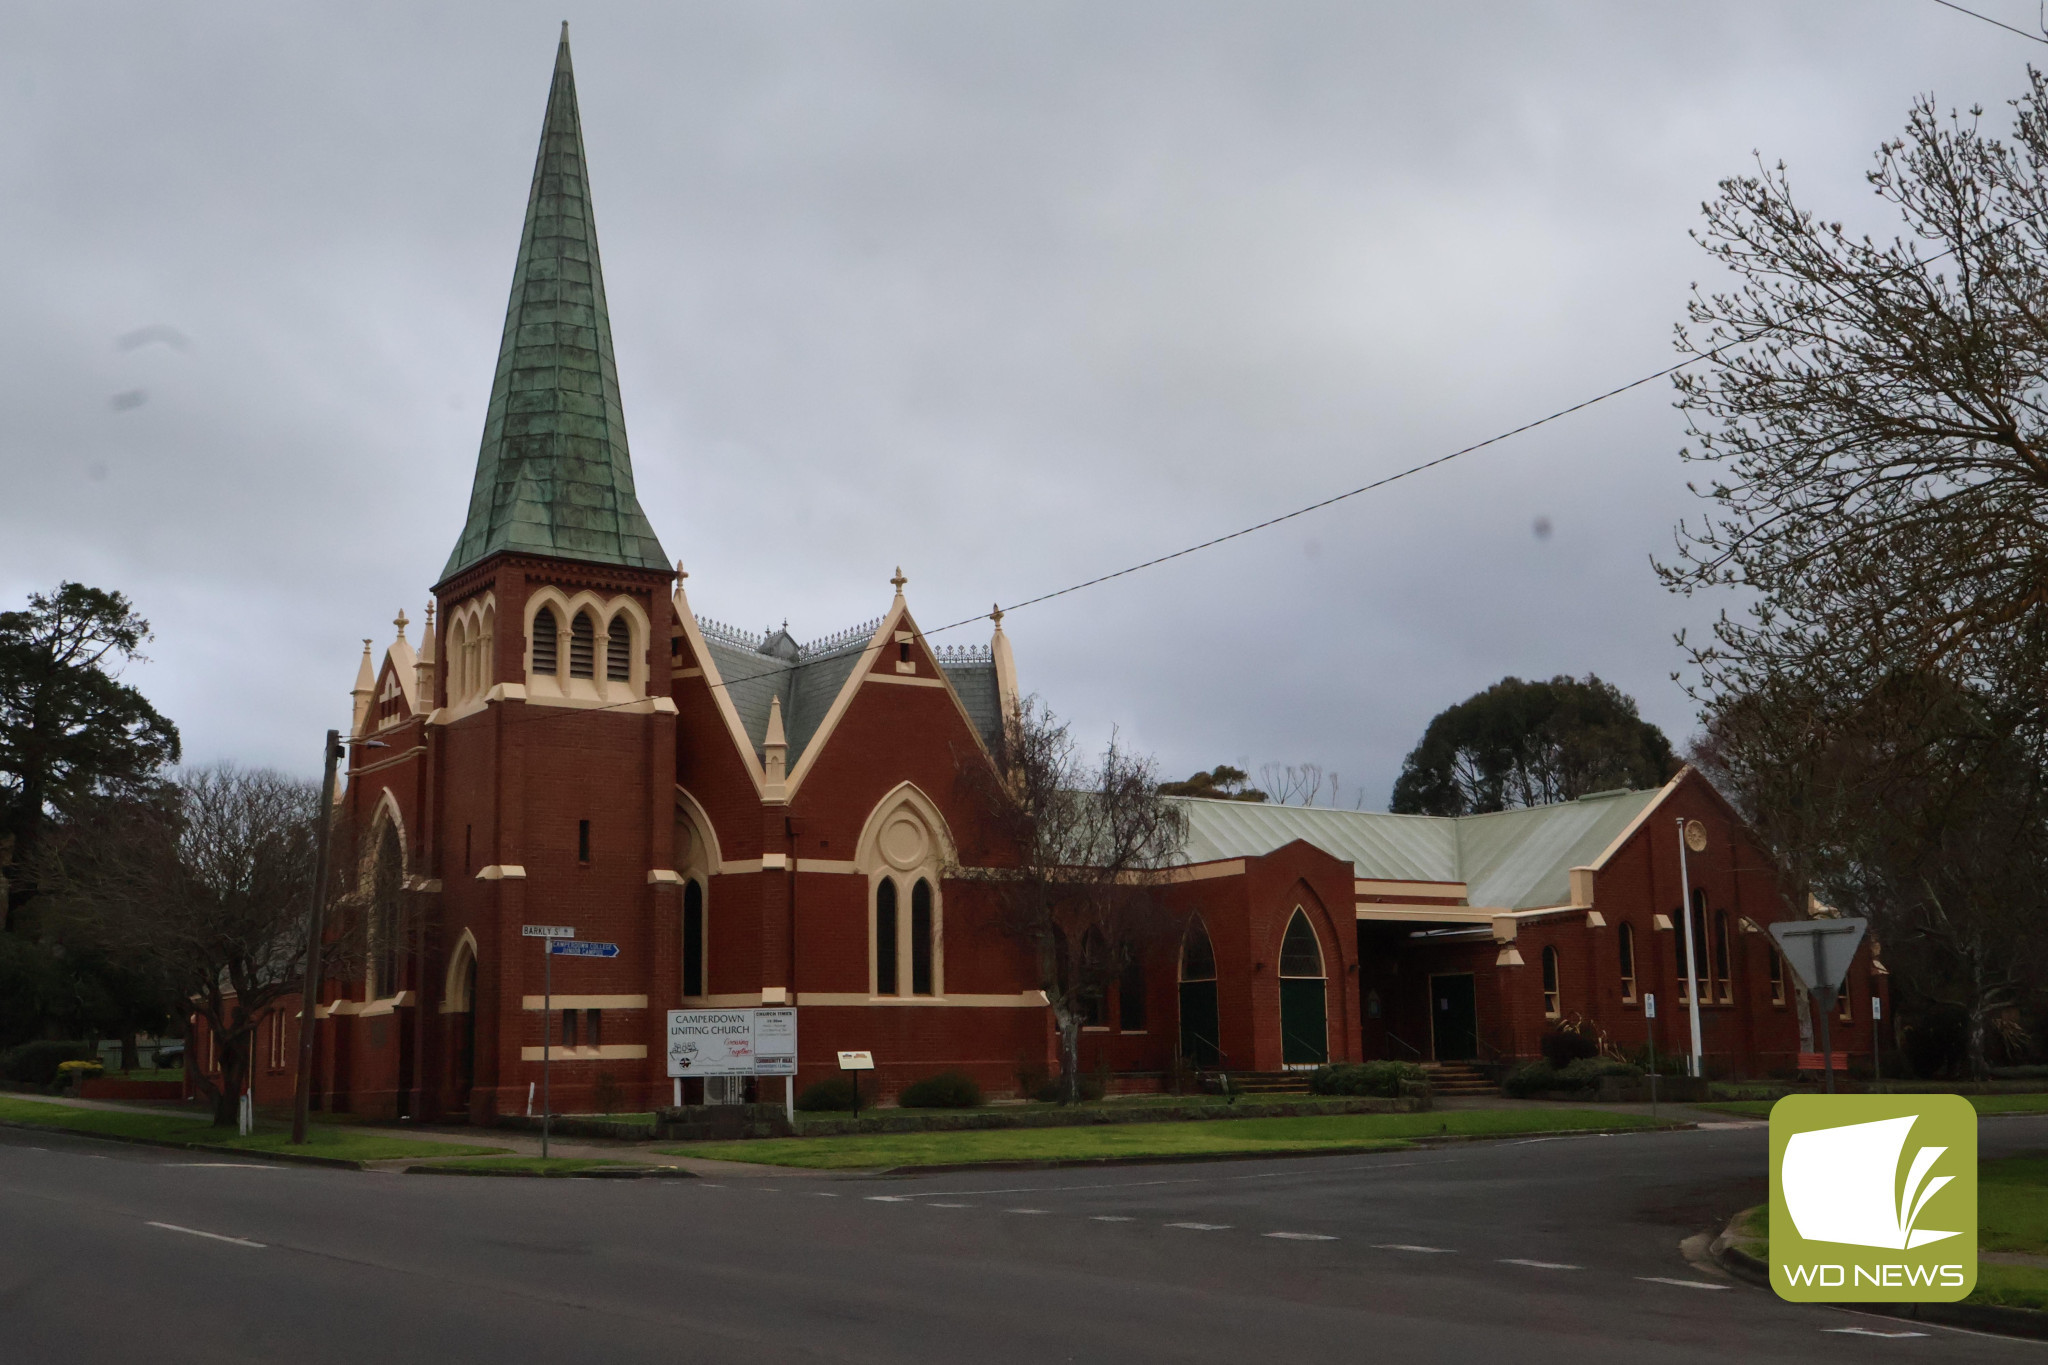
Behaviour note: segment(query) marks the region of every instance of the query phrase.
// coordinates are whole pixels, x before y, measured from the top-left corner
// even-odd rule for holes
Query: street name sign
[[[614,942],[583,941],[568,939],[556,939],[548,944],[549,952],[555,955],[608,959],[619,956],[619,946]]]
[[[796,1073],[797,1033],[796,1009],[786,1008],[692,1009],[668,1011],[667,1074],[672,1077],[701,1076],[792,1076]]]
[[[573,939],[575,931],[572,926],[524,925],[522,929],[522,936],[547,939]]]

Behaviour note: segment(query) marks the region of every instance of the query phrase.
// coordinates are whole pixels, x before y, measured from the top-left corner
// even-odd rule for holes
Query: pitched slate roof
[[[751,636],[742,637],[699,620],[700,628],[743,728],[759,757],[764,743],[771,698],[780,698],[784,718],[788,766],[793,772],[853,671],[859,666],[872,628],[856,632],[859,639],[835,648],[796,651],[778,647],[787,634],[776,631],[756,646]],[[993,660],[944,660],[941,665],[977,729],[992,747],[1000,733],[1000,707]]]
[[[666,571],[670,564],[637,500],[620,398],[565,23],[556,60],[466,523],[442,574],[444,580],[496,552],[510,550],[587,562]]]
[[[1352,865],[1359,878],[1467,883],[1469,905],[1528,909],[1567,903],[1571,867],[1588,865],[1668,788],[1602,794],[1554,805],[1453,818],[1336,810],[1179,797],[1191,819],[1185,857],[1191,862],[1263,855],[1299,838]]]

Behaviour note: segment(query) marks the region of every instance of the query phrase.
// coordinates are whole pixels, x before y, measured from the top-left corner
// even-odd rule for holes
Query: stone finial
[[[1006,730],[1020,722],[1022,717],[1021,696],[1011,644],[1001,625],[1003,614],[998,604],[991,614],[994,624],[991,642],[991,654],[997,685],[999,705]]]
[[[786,771],[787,745],[779,697],[771,694],[771,705],[764,737],[764,767],[763,800],[770,803],[785,803],[787,799]]]
[[[676,576],[679,584],[689,577],[682,560],[677,560],[675,566]]]
[[[990,616],[996,630],[1000,633],[1004,613],[1000,607],[999,603],[993,604]]]
[[[899,565],[890,581],[894,587],[896,596],[900,598],[903,594],[903,590],[908,581]]]
[[[411,623],[401,607],[393,622],[397,632],[397,638],[401,641],[405,640],[407,627]]]

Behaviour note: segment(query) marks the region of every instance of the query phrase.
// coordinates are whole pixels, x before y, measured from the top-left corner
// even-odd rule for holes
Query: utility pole
[[[337,729],[326,731],[322,792],[316,832],[316,876],[308,914],[306,961],[301,997],[301,1027],[298,1070],[291,1142],[296,1145],[306,1143],[312,1070],[315,1056],[316,1010],[321,981],[321,959],[325,904],[329,875],[330,843],[337,765],[344,752]]]
[[[1676,819],[1679,841],[1682,900],[1682,916],[1685,952],[1684,957],[1688,978],[1686,996],[1689,1003],[1691,1054],[1689,1071],[1692,1077],[1699,1078],[1702,1074],[1702,1035],[1699,1000],[1700,990],[1700,976],[1695,958],[1693,907],[1689,884],[1687,821],[1682,815]]]

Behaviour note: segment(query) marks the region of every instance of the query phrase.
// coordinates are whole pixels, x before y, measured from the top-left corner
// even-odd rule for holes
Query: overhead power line
[[[2048,44],[2048,36],[2021,29],[1992,17],[1967,8],[1950,0],[1933,0],[1936,4],[2039,43]]]

